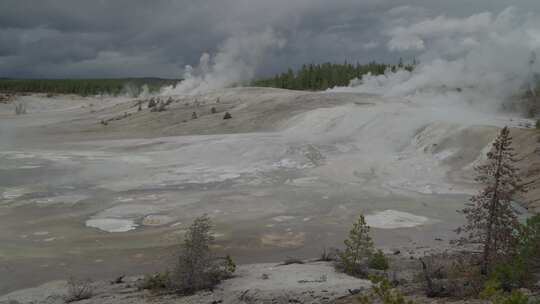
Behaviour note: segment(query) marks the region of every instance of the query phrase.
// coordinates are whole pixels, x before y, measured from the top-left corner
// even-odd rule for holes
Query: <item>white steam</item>
[[[415,100],[423,100],[447,102],[465,102],[471,104],[490,106],[500,103],[530,87],[534,82],[532,77],[540,71],[535,56],[540,46],[540,22],[537,16],[529,13],[522,13],[511,7],[496,15],[486,12],[463,18],[451,18],[442,16],[409,22],[405,20],[393,25],[386,30],[389,40],[386,47],[392,51],[422,52],[419,58],[421,62],[413,72],[401,70],[378,76],[366,75],[360,80],[354,80],[348,88],[337,88],[333,90],[364,92],[390,96],[406,97]]]
[[[268,29],[266,31],[236,36],[230,38],[226,40],[213,57],[206,53],[201,56],[198,67],[194,68],[190,66],[186,66],[183,78],[185,79],[174,87],[170,86],[163,89],[163,94],[168,95],[176,94],[187,95],[194,95],[208,92],[240,83],[244,82],[253,78],[258,65],[269,51],[276,48],[283,48],[285,41],[277,36],[272,30]]]

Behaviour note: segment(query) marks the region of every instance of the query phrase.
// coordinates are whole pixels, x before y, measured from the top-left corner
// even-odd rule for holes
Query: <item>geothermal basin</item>
[[[363,212],[372,229],[376,245],[387,250],[398,248],[414,250],[429,246],[445,246],[464,219],[457,212],[478,188],[473,182],[473,169],[483,158],[499,127],[506,125],[518,128],[529,122],[509,116],[483,112],[464,106],[423,103],[356,93],[313,93],[261,88],[233,88],[196,96],[170,96],[172,101],[165,112],[152,112],[144,106],[142,111],[137,111],[138,99],[124,98],[29,95],[16,97],[28,107],[28,115],[13,115],[12,104],[0,104],[0,294],[71,275],[96,279],[161,270],[171,264],[177,244],[195,217],[207,213],[214,221],[218,252],[231,254],[239,263],[282,261],[285,257],[317,258],[324,248],[340,246],[354,220]],[[232,119],[222,120],[225,112],[232,113]]]

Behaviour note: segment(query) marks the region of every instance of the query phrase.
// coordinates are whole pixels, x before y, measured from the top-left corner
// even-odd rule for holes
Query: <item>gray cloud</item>
[[[196,65],[204,51],[214,55],[229,38],[248,33],[262,32],[270,28],[287,42],[284,47],[269,53],[259,64],[255,74],[266,75],[283,70],[290,66],[297,67],[304,63],[328,61],[396,61],[398,57],[414,55],[414,47],[407,47],[407,34],[418,37],[414,29],[408,28],[408,33],[390,36],[395,39],[393,51],[388,49],[389,29],[431,16],[443,15],[458,18],[486,11],[498,13],[508,5],[507,1],[500,0],[452,1],[414,0],[407,1],[393,0],[212,0],[155,0],[151,1],[141,0],[2,0],[0,4],[0,77],[107,77],[140,76],[181,77],[187,64]],[[511,4],[525,10],[539,10],[540,4],[535,0],[522,0]],[[423,47],[416,45],[418,51]]]

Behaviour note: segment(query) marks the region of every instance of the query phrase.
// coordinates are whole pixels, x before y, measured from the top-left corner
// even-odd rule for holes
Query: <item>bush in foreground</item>
[[[374,249],[372,240],[369,234],[370,228],[367,224],[363,215],[360,213],[358,220],[353,224],[353,228],[350,230],[348,239],[344,240],[345,248],[343,251],[339,251],[335,266],[337,270],[353,276],[362,277],[366,277],[366,260],[371,256]]]
[[[236,266],[230,256],[220,257],[215,256],[210,249],[214,241],[212,233],[212,223],[208,216],[204,215],[197,218],[189,228],[183,241],[180,246],[175,267],[170,271],[147,276],[140,281],[138,285],[138,289],[148,289],[153,291],[170,292],[175,292],[185,296],[203,290],[211,290],[223,280],[231,277],[236,270]]]
[[[229,256],[222,258],[215,257],[209,248],[215,240],[211,232],[212,224],[208,216],[204,215],[196,219],[190,227],[180,248],[177,264],[172,274],[171,283],[174,290],[182,294],[190,294],[200,290],[211,289],[223,280],[231,277],[237,267]]]

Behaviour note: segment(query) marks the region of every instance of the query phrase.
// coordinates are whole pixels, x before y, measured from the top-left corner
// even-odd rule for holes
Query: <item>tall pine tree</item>
[[[516,241],[516,234],[519,228],[517,215],[511,203],[515,194],[519,192],[526,192],[526,188],[522,183],[515,165],[516,161],[511,137],[507,126],[500,131],[487,155],[487,162],[475,168],[477,175],[475,180],[484,185],[484,188],[470,199],[470,203],[462,211],[467,221],[465,225],[455,231],[463,236],[458,241],[462,243],[476,243],[482,245],[482,265],[481,270],[483,274],[488,274],[493,268],[494,263],[503,259],[511,254],[515,247]]]

